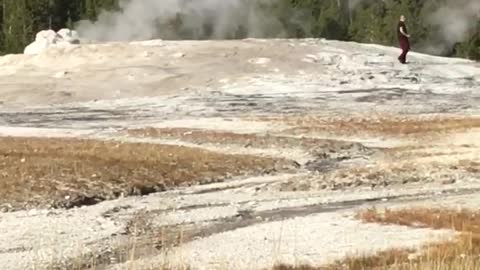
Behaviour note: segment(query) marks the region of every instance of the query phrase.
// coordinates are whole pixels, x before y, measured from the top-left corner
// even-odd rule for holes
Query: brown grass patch
[[[431,135],[447,133],[457,131],[465,131],[474,128],[480,128],[480,117],[423,117],[409,118],[387,117],[378,117],[354,119],[326,119],[305,117],[291,118],[269,118],[259,119],[262,121],[279,121],[293,127],[284,131],[290,134],[321,133],[329,133],[346,136],[362,134],[371,135],[415,136],[422,135]]]
[[[239,145],[245,147],[265,148],[266,147],[296,147],[308,149],[320,144],[339,143],[330,140],[326,140],[310,138],[299,138],[283,136],[279,136],[268,134],[243,134],[226,131],[198,129],[182,128],[143,128],[141,129],[132,129],[127,131],[128,135],[139,137],[146,137],[170,139],[179,139],[190,142],[197,143],[226,144],[230,144]]]
[[[194,148],[164,145],[69,139],[13,138],[0,138],[0,204],[14,208],[27,208],[37,206],[71,207],[77,204],[92,204],[102,200],[116,198],[123,195],[141,195],[164,190],[175,186],[199,184],[218,181],[234,176],[246,174],[260,174],[269,172],[288,164],[287,162],[274,159],[243,155],[231,155],[216,153]]]
[[[413,209],[404,209],[392,210],[386,209],[382,211],[375,209],[370,209],[362,211],[356,217],[366,222],[386,224],[394,224],[413,227],[426,227],[436,229],[451,229],[457,231],[463,231],[475,233],[480,233],[480,212],[475,212],[468,210],[459,210],[461,211],[444,209],[418,208]]]
[[[350,256],[345,259],[326,266],[315,267],[311,266],[298,266],[278,265],[272,270],[388,270],[475,270],[480,269],[480,211],[420,208],[392,210],[388,209],[380,210],[375,208],[360,211],[356,217],[366,222],[393,225],[401,225],[413,227],[421,227],[437,229],[453,229],[461,234],[454,240],[435,243],[426,245],[419,250],[409,249],[390,249],[373,255],[357,256]]]
[[[389,265],[389,269],[430,269],[435,270],[452,269],[480,269],[480,212],[465,209],[459,210],[433,208],[413,208],[409,209],[383,210],[373,209],[363,210],[356,217],[366,222],[402,225],[412,227],[424,227],[436,229],[450,229],[461,233],[455,240],[431,244],[424,247],[415,259],[403,258],[400,265]]]
[[[281,264],[274,266],[272,270],[372,270],[389,269],[387,268],[379,268],[379,267],[397,264],[401,259],[408,259],[409,254],[414,250],[402,249],[393,249],[391,250],[377,253],[375,256],[362,256],[358,257],[354,256],[348,257],[345,259],[326,266],[314,266],[304,265],[294,266]]]
[[[286,265],[282,264],[274,266],[272,270],[372,270],[389,269],[388,266],[391,265],[400,264],[403,260],[408,260],[408,256],[415,250],[403,249],[391,249],[391,250],[380,252],[373,256],[350,256],[345,259],[326,266],[316,266],[302,265],[296,266]]]
[[[433,269],[437,270],[450,269],[480,269],[480,212],[465,209],[459,210],[433,208],[413,208],[409,209],[397,209],[393,210],[387,209],[382,210],[374,209],[368,209],[360,212],[356,217],[366,222],[401,225],[412,227],[423,227],[435,229],[450,229],[461,233],[455,240],[431,244],[427,245],[417,252],[416,256],[411,257],[411,255],[397,257],[397,262],[393,264],[378,265],[379,269]],[[377,254],[372,257],[378,257]]]

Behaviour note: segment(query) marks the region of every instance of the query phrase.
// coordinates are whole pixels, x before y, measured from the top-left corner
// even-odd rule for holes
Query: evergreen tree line
[[[451,44],[442,33],[443,29],[431,22],[431,14],[440,8],[450,5],[462,5],[462,0],[311,0],[286,0],[270,1],[268,5],[258,0],[259,8],[264,9],[265,16],[272,16],[278,18],[286,32],[287,36],[292,38],[319,37],[330,39],[389,45],[397,45],[396,26],[400,15],[404,14],[408,19],[407,24],[412,35],[412,46],[415,51],[431,52],[432,47],[439,47],[437,53],[447,56],[456,56],[480,60],[480,20],[470,22],[472,26],[469,32],[461,40]],[[87,19],[94,21],[102,10],[114,10],[119,9],[119,0],[0,0],[0,53],[15,53],[22,52],[25,46],[31,42],[38,31],[46,29],[58,30],[65,27],[73,28],[76,22]],[[248,34],[240,29],[232,38],[243,38]],[[172,20],[172,25],[181,24],[181,14]],[[440,44],[447,44],[452,45],[446,47],[436,46]]]
[[[80,20],[95,20],[102,10],[111,10],[118,7],[118,0],[0,0],[0,54],[23,52],[24,47],[33,41],[37,32],[42,30],[49,29],[58,30],[62,28],[73,28],[76,22]]]

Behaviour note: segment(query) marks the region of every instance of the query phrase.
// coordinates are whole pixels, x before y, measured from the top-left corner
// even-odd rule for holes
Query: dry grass
[[[480,117],[426,117],[404,118],[380,116],[381,117],[344,119],[344,118],[337,119],[310,117],[266,117],[247,120],[251,120],[269,122],[280,122],[291,127],[283,131],[282,133],[297,135],[312,133],[330,133],[347,136],[360,134],[373,135],[412,136],[442,134],[446,133],[464,131],[475,128],[480,128]],[[193,141],[200,141],[216,143],[219,142],[234,142],[247,144],[253,142],[257,142],[261,144],[277,144],[281,145],[286,144],[297,143],[294,138],[282,136],[275,136],[269,135],[261,136],[253,134],[241,134],[225,131],[211,131],[199,129],[177,128],[146,128],[144,129],[127,130],[128,134],[135,136],[139,136],[173,138],[180,138]],[[303,139],[302,141],[307,144],[316,143],[315,139]]]
[[[278,266],[274,266],[272,270],[317,270],[321,268],[305,265],[296,266],[284,265],[276,265]]]
[[[422,136],[439,134],[462,131],[480,127],[480,117],[426,117],[404,118],[379,116],[379,117],[372,116],[372,118],[348,119],[327,119],[311,117],[266,118],[256,119],[262,121],[278,121],[293,127],[284,131],[289,134],[322,133],[332,133],[346,136],[362,134],[370,135],[417,136],[422,135]]]
[[[141,137],[163,138],[166,139],[179,139],[190,142],[197,143],[226,144],[238,145],[246,147],[264,148],[269,147],[279,147],[283,148],[292,147],[297,147],[307,149],[320,145],[339,143],[329,140],[310,138],[299,138],[283,136],[279,136],[268,134],[243,134],[226,131],[198,129],[182,128],[144,128],[140,129],[133,129],[126,131],[130,136]]]
[[[76,204],[93,204],[102,200],[111,199],[124,195],[141,195],[164,190],[175,186],[199,184],[218,181],[234,176],[246,174],[262,174],[283,167],[287,162],[273,159],[242,155],[230,155],[211,152],[199,149],[176,146],[69,139],[11,138],[0,138],[0,204],[14,209],[41,206],[72,207]]]
[[[450,229],[461,232],[465,231],[480,234],[480,212],[475,212],[468,210],[459,210],[461,211],[444,209],[418,208],[413,209],[404,209],[392,210],[386,209],[382,211],[375,209],[370,209],[360,212],[357,217],[365,222],[387,224],[394,224],[415,227],[426,227],[436,229]]]
[[[296,266],[278,265],[272,270],[388,270],[475,270],[480,269],[480,212],[468,210],[457,210],[422,208],[415,208],[411,209],[386,210],[370,209],[359,212],[357,217],[365,222],[378,223],[389,225],[401,225],[413,227],[422,227],[436,229],[451,229],[460,233],[455,240],[429,244],[418,250],[408,249],[390,249],[373,255],[357,256],[350,256],[345,259],[326,266],[315,267],[311,266]]]
[[[468,210],[459,210],[423,208],[413,208],[411,209],[402,209],[392,210],[386,209],[382,211],[375,209],[370,209],[363,211],[358,214],[358,218],[366,222],[372,222],[384,224],[394,224],[415,227],[424,227],[436,229],[450,229],[460,233],[456,240],[449,241],[427,245],[420,252],[417,258],[410,260],[403,258],[403,264],[389,267],[392,269],[436,269],[440,270],[447,269],[480,269],[480,212]]]
[[[183,270],[187,270],[192,269],[187,265],[175,263],[169,258],[174,247],[186,243],[183,241],[191,241],[185,237],[180,225],[179,228],[165,228],[161,235],[151,233],[141,236],[130,235],[127,240],[123,240],[120,244],[111,246],[103,250],[89,251],[78,255],[64,262],[62,257],[56,262],[51,263],[47,268],[54,270],[65,270],[106,269],[112,265],[124,265],[128,269]],[[148,268],[137,266],[137,264],[142,265],[141,259],[150,257],[154,256],[160,260]]]
[[[377,253],[375,256],[356,256],[348,257],[344,260],[336,262],[333,264],[325,266],[316,266],[302,265],[296,266],[282,265],[278,265],[274,266],[272,270],[373,270],[388,269],[387,266],[397,264],[399,261],[408,260],[408,256],[413,252],[413,250],[403,249],[390,249],[392,250]]]

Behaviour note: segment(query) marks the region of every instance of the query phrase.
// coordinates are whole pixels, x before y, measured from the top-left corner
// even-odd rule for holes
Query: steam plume
[[[268,15],[265,8],[259,8],[263,5],[272,5],[277,0],[120,0],[120,11],[114,12],[103,11],[96,22],[82,21],[77,25],[77,30],[83,38],[101,41],[120,41],[143,40],[155,38],[174,39],[222,39],[248,36],[253,37],[285,37],[283,26],[278,19]]]
[[[448,5],[440,7],[429,17],[429,22],[439,29],[440,41],[433,45],[431,47],[432,52],[440,53],[452,49],[455,44],[466,40],[472,32],[477,23],[480,18],[480,0],[456,0],[450,2]]]
[[[287,4],[288,0],[120,0],[120,11],[113,12],[103,11],[96,22],[82,21],[77,25],[77,30],[83,38],[99,41],[121,41],[144,40],[157,38],[168,39],[221,39],[251,37],[268,38],[274,38],[288,37],[287,28],[292,35],[292,29],[300,29],[308,37],[312,26],[308,16],[309,11],[292,10]],[[427,22],[434,26],[437,39],[427,41],[428,45],[421,50],[433,53],[443,53],[452,49],[455,43],[463,41],[468,37],[480,18],[480,0],[445,0],[445,4],[425,17]],[[366,0],[348,0],[349,9],[353,9]],[[273,9],[275,14],[269,13]]]

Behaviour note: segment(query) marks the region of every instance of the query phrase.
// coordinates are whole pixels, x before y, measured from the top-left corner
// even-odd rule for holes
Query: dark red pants
[[[404,64],[406,63],[406,57],[408,53],[410,50],[410,46],[408,38],[404,37],[402,38],[400,38],[400,48],[402,49],[402,53],[401,54],[398,58],[399,61]]]

